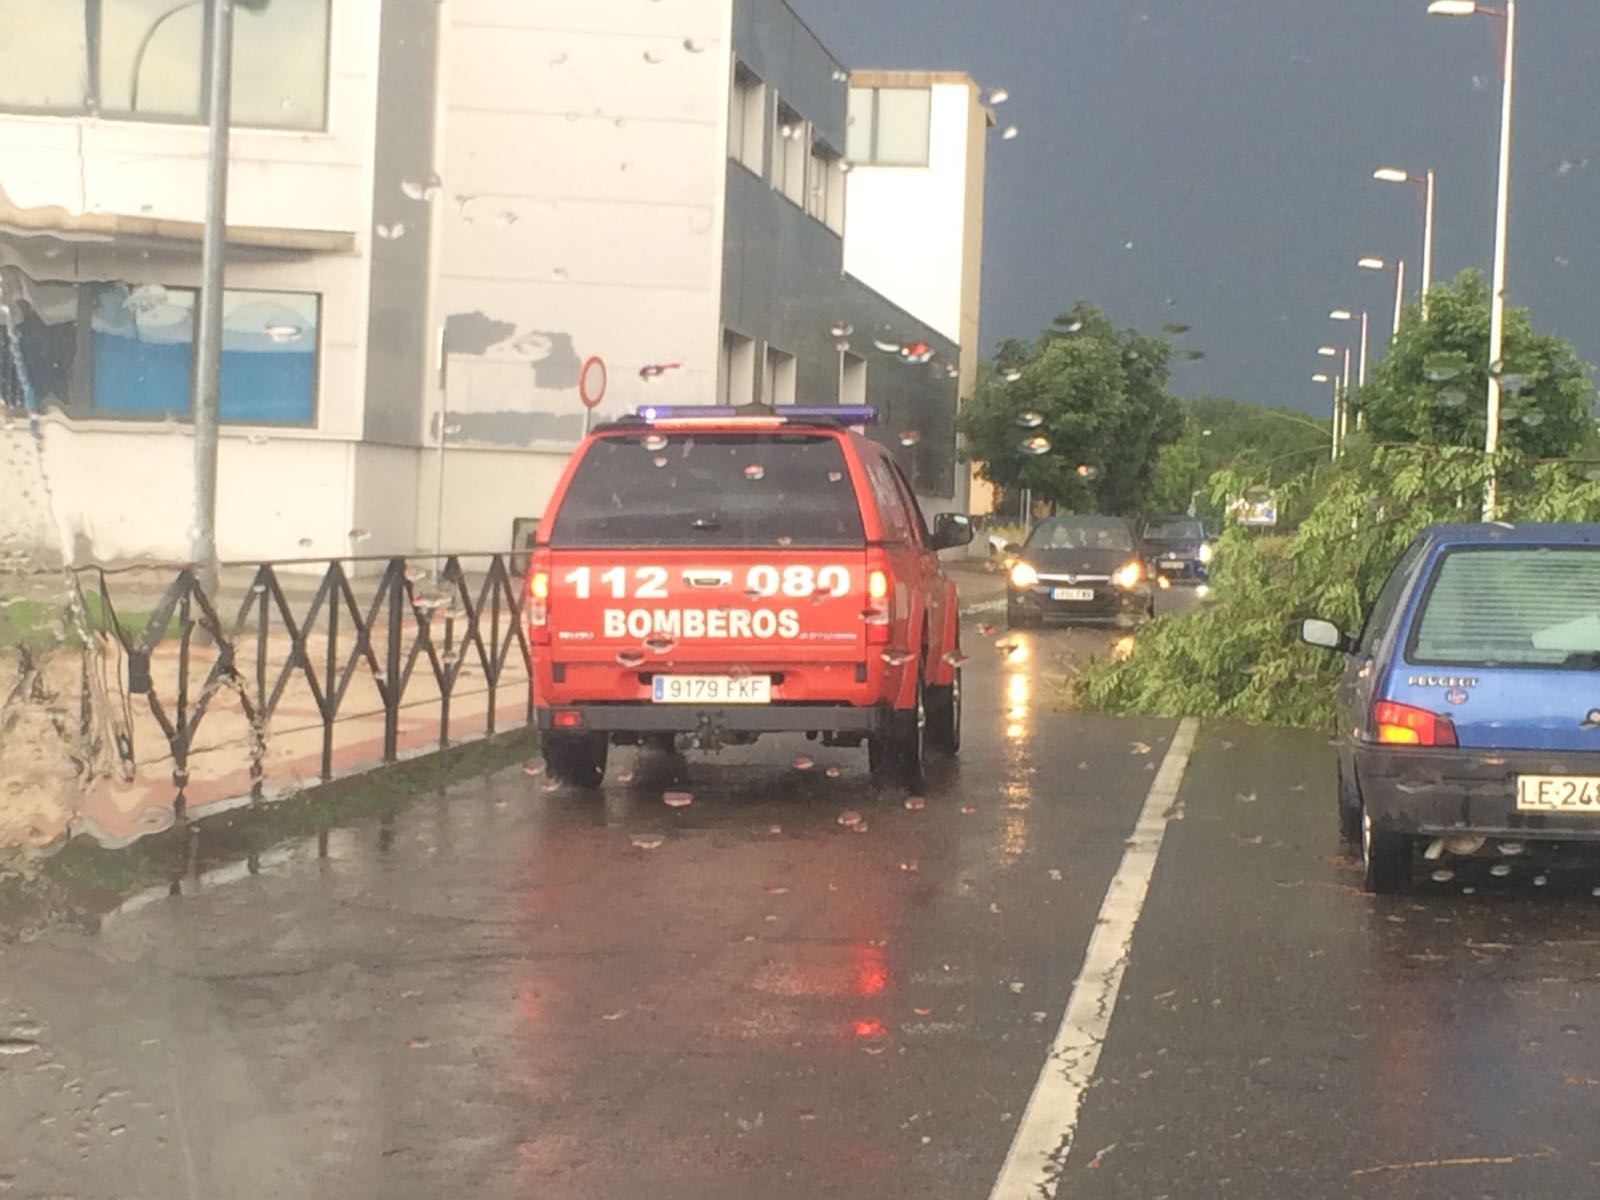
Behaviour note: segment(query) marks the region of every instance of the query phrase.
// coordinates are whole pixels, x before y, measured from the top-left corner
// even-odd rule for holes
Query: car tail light
[[[580,710],[566,709],[555,711],[552,716],[552,728],[570,730],[583,728],[585,724],[583,714]]]
[[[870,566],[867,573],[867,604],[863,614],[868,644],[885,644],[890,641],[893,622],[893,608],[889,573],[885,567]]]
[[[1373,709],[1374,738],[1379,744],[1430,747],[1454,747],[1458,745],[1455,728],[1450,719],[1420,708],[1389,701],[1379,701]]]

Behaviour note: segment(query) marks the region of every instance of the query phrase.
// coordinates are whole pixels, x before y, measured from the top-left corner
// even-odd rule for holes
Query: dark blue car
[[[1362,844],[1367,890],[1394,893],[1409,884],[1418,848],[1441,842],[1435,853],[1515,855],[1532,842],[1600,842],[1600,525],[1429,526],[1402,554],[1382,588],[1362,629],[1352,637],[1327,621],[1305,621],[1303,640],[1349,656],[1339,693],[1338,795],[1341,831]]]

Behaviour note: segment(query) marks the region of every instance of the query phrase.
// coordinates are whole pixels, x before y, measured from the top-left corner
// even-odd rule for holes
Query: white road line
[[[991,612],[997,612],[1003,610],[1006,606],[1005,598],[977,602],[964,606],[961,610],[961,615],[976,615]]]
[[[1198,729],[1198,721],[1188,717],[1180,723],[1158,771],[1118,869],[1109,886],[1058,1030],[989,1200],[1047,1200],[1058,1195],[1064,1168],[1075,1138],[1084,1095],[1093,1080],[1128,961],[1133,938]]]

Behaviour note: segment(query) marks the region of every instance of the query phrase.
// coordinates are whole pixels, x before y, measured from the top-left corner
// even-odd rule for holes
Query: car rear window
[[[1169,541],[1192,540],[1197,541],[1205,539],[1205,528],[1199,520],[1183,518],[1153,520],[1145,526],[1144,535],[1147,539]]]
[[[598,438],[585,453],[556,514],[549,541],[555,547],[667,544],[710,547],[853,546],[865,544],[862,520],[839,440],[826,435],[666,433],[644,431]]]
[[[1436,569],[1413,632],[1409,656],[1415,663],[1496,666],[1600,668],[1600,547],[1496,547],[1448,552]]]

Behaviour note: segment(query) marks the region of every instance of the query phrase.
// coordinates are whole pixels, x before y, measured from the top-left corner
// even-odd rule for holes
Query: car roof
[[[1426,527],[1420,535],[1435,545],[1443,547],[1497,545],[1526,546],[1555,544],[1564,545],[1600,544],[1600,524],[1560,523],[1511,523],[1496,522],[1472,524],[1443,524]]]

